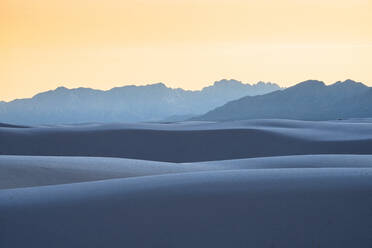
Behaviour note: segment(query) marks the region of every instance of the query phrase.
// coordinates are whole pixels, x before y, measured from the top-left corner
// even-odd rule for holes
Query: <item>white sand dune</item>
[[[147,123],[139,124],[92,124],[45,126],[22,128],[0,124],[0,248],[41,247],[181,247],[238,247],[271,248],[275,247],[298,248],[326,247],[331,248],[372,248],[372,121],[367,119],[350,120],[315,122],[280,120],[259,120],[213,123],[209,122],[188,122],[168,124]]]
[[[213,161],[193,163],[183,163],[182,165],[197,165],[201,167],[208,167],[222,169],[265,169],[296,168],[372,168],[372,155],[341,155],[327,154],[325,155],[300,155],[288,156],[270,157],[254,158],[230,160]]]
[[[62,184],[118,178],[137,177],[141,176],[158,175],[173,173],[182,173],[204,171],[210,171],[248,169],[269,169],[292,168],[372,168],[372,155],[307,155],[243,159],[218,161],[187,163],[171,163],[139,160],[116,158],[84,157],[67,157],[57,156],[53,157],[43,156],[12,156],[2,155],[0,158],[0,189]]]
[[[0,190],[0,247],[186,247],[251,247],[260,248],[285,247],[370,248],[372,243],[372,168],[318,168],[316,169],[282,169],[215,171],[141,177],[49,186]]]
[[[53,127],[13,128],[0,128],[0,154],[7,155],[71,156],[115,157],[170,162],[191,162],[236,159],[258,157],[313,154],[372,154],[372,124],[368,121],[335,121],[313,122],[282,120],[254,120],[252,121],[241,121],[216,123],[192,122],[169,124],[146,123],[137,125],[131,124],[118,124],[108,125],[90,124],[74,126],[70,125]]]
[[[0,189],[19,187],[26,187],[56,184],[61,184],[108,179],[113,178],[120,178],[168,173],[182,171],[174,167],[172,163],[156,162],[117,158],[81,157],[59,157],[37,156],[10,156],[2,155],[0,158]]]

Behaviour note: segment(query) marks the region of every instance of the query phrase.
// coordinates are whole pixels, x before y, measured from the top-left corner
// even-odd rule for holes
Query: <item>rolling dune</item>
[[[168,124],[151,123],[133,124],[91,124],[44,126],[21,128],[6,126],[0,128],[0,246],[8,248],[38,247],[195,247],[249,247],[262,248],[285,247],[370,248],[372,243],[372,124],[370,119],[317,122],[278,120],[259,120],[228,122],[188,122]]]
[[[168,162],[191,162],[236,159],[258,157],[315,154],[372,154],[372,124],[363,122],[312,122],[281,120],[263,120],[259,121],[245,121],[214,123],[193,122],[189,123],[164,124],[120,125],[100,125],[96,124],[72,126],[22,128],[0,128],[0,154],[7,155],[71,156],[116,157]]]
[[[263,248],[280,247],[319,247],[336,248],[351,247],[366,248],[372,245],[372,193],[372,170],[368,168],[349,169],[343,168],[329,169],[280,169],[217,171],[141,177],[51,186],[11,189],[0,191],[0,218],[3,227],[0,231],[0,247],[7,247],[249,247]]]
[[[264,169],[319,168],[372,168],[372,155],[306,155],[275,157],[254,158],[231,160],[187,163],[172,163],[116,158],[88,157],[69,157],[57,156],[53,157],[43,156],[14,156],[0,155],[0,189],[27,187],[72,183],[110,179],[160,175],[165,174],[177,174],[204,171],[242,170],[251,169]]]

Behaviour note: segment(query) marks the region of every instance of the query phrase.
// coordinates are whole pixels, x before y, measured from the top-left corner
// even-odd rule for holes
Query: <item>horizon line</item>
[[[244,85],[249,85],[253,86],[260,83],[277,85],[282,90],[289,88],[301,83],[309,81],[318,81],[323,83],[327,86],[340,82],[352,81],[356,83],[361,83],[366,86],[370,87],[369,85],[363,82],[353,80],[349,78],[344,80],[339,80],[335,82],[331,83],[327,83],[324,81],[316,79],[310,79],[295,83],[287,87],[283,86],[282,87],[279,83],[271,82],[259,81],[255,83],[246,83],[242,81],[233,78],[229,79],[224,78],[219,80],[215,81],[211,84],[204,86],[200,89],[192,90],[194,89],[187,89],[180,87],[172,87],[163,82],[152,83],[142,84],[128,84],[119,86],[115,86],[107,89],[98,88],[84,87],[85,86],[71,88],[61,85],[55,88],[39,92],[30,97],[16,98],[7,101],[5,100],[0,100],[0,103],[9,103],[14,101],[27,99],[31,99],[40,94],[52,91],[56,91],[57,89],[62,88],[69,90],[84,89],[88,89],[105,92],[118,88],[129,87],[143,87],[155,85],[160,84],[164,85],[166,88],[175,90],[180,89],[186,91],[190,91],[194,92],[201,91],[208,87],[214,86],[216,82],[227,81],[235,81]]]

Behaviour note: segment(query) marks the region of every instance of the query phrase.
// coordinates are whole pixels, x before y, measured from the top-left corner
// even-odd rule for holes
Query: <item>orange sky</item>
[[[306,79],[319,79],[329,83],[350,78],[372,85],[372,0],[147,0],[0,0],[0,100],[29,97],[37,93],[63,85],[71,88],[80,86],[104,89],[129,84],[144,84],[162,82],[169,86],[190,89],[199,89],[221,78],[233,78],[251,83],[259,80],[276,82],[286,87]]]

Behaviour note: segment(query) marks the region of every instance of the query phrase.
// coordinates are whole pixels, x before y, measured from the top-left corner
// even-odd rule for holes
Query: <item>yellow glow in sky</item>
[[[169,86],[190,89],[199,89],[221,78],[232,78],[251,83],[261,80],[275,82],[287,86],[309,79],[318,79],[329,83],[350,78],[372,85],[372,0],[187,0],[0,0],[0,100],[29,97],[37,93],[63,85],[70,88],[82,86],[103,89],[130,84],[144,84],[163,82]]]

